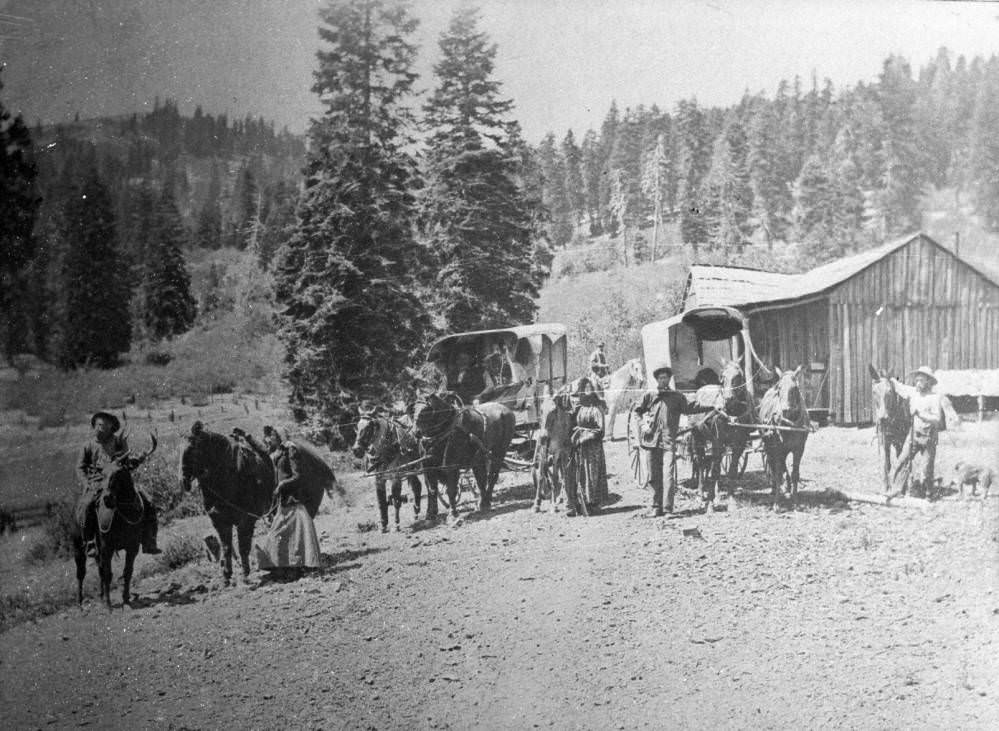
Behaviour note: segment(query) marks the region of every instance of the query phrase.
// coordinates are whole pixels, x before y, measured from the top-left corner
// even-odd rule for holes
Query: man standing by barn
[[[657,383],[657,389],[645,393],[634,411],[642,420],[640,439],[642,448],[649,451],[649,467],[646,487],[652,489],[653,497],[650,517],[659,517],[674,510],[674,500],[677,487],[676,472],[676,443],[681,415],[711,411],[712,407],[700,407],[690,403],[683,394],[671,388],[672,371],[670,367],[663,365],[653,370],[653,376]],[[663,499],[664,470],[668,470],[669,485],[664,510]]]
[[[918,487],[914,484],[913,497],[924,497],[933,485],[935,458],[939,432],[946,429],[945,409],[948,405],[946,396],[933,392],[933,387],[937,382],[934,372],[927,366],[922,366],[914,372],[915,388],[892,379],[896,389],[901,395],[908,398],[912,424],[901,452],[901,458],[894,469],[892,479],[892,493],[887,499],[907,492],[915,458],[920,455],[923,459],[923,467],[919,476]]]

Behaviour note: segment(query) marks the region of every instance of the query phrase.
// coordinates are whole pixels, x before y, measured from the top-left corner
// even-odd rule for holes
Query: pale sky
[[[498,45],[496,75],[513,101],[528,140],[536,143],[549,129],[560,136],[571,126],[579,137],[589,126],[597,129],[613,98],[621,108],[643,104],[671,110],[679,99],[694,96],[707,106],[736,104],[744,91],[773,93],[780,78],[830,78],[837,88],[877,79],[883,59],[892,52],[908,58],[915,73],[944,46],[969,58],[999,53],[999,3],[781,0],[481,0],[482,27]],[[310,90],[317,46],[317,0],[102,0],[0,0],[0,54],[6,62],[4,102],[32,121],[133,111],[151,104],[154,95],[177,97],[186,113],[198,102],[209,112],[242,116],[249,111],[301,132],[318,107]],[[422,86],[430,86],[438,36],[461,0],[415,0],[413,13],[423,21],[420,31]],[[35,18],[16,33],[5,32],[3,12]]]

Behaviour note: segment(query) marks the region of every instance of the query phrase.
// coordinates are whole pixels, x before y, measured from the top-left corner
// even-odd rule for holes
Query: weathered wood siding
[[[823,298],[795,306],[749,313],[750,335],[758,355],[767,365],[776,365],[784,369],[793,369],[802,365],[801,388],[809,408],[828,408],[828,383],[829,345],[828,302]]]
[[[921,365],[946,369],[999,369],[999,286],[931,240],[919,237],[830,290],[822,297],[793,306],[749,311],[751,337],[761,358],[785,368],[805,364],[804,388],[810,407],[828,407],[839,423],[865,423],[872,420],[869,363],[904,376]],[[810,365],[825,362],[825,374]]]
[[[872,420],[868,364],[890,369],[903,376],[921,365],[944,369],[999,368],[999,287],[948,251],[921,236],[829,291],[830,373],[830,405],[840,423],[865,423]]]

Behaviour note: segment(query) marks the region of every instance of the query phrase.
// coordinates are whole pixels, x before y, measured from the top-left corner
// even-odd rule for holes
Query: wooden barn
[[[843,424],[866,423],[872,421],[869,363],[905,374],[926,363],[935,369],[999,369],[999,282],[920,232],[800,274],[790,275],[736,267],[692,265],[684,296],[684,309],[709,304],[734,306],[748,316],[753,346],[762,362],[790,369],[802,365],[801,385],[810,408],[827,409],[832,420]]]

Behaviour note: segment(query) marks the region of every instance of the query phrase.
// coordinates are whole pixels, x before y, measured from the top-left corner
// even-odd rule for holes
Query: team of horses
[[[380,409],[360,414],[352,451],[356,458],[365,458],[368,474],[374,477],[382,529],[388,531],[390,506],[394,507],[394,526],[399,531],[403,481],[411,486],[415,517],[421,514],[423,476],[427,487],[426,518],[436,519],[443,504],[452,519],[457,518],[461,476],[467,469],[474,477],[481,512],[491,509],[493,491],[515,435],[515,414],[500,402],[465,404],[453,393],[421,394],[405,418]],[[744,371],[736,361],[726,361],[719,375],[700,384],[694,402],[711,410],[690,418],[688,427],[694,484],[708,510],[719,499],[725,459],[729,499],[733,481],[745,466],[743,455],[755,433],[759,437],[774,510],[784,501],[796,506],[801,462],[810,427],[807,408],[798,385],[800,370],[775,372],[777,380],[758,401],[751,396]],[[273,508],[274,470],[268,459],[234,436],[210,432],[197,421],[186,436],[181,455],[181,485],[188,491],[196,480],[223,550],[220,559],[224,583],[232,581],[233,528],[243,576],[249,576],[249,554],[255,524]],[[154,438],[152,449],[137,457],[129,453],[113,462],[99,509],[98,561],[102,596],[110,605],[111,557],[116,551],[125,550],[123,599],[128,604],[132,568],[141,540],[141,499],[130,474],[157,446]],[[534,509],[539,512],[544,497],[550,497],[553,507],[571,490],[573,385],[569,383],[553,393],[546,393],[541,405],[531,472],[535,489]],[[883,474],[886,493],[890,488],[891,451],[898,457],[911,423],[907,401],[895,388],[887,373],[871,367],[873,412],[884,459]],[[603,385],[609,422],[631,404],[643,385],[641,363],[634,359],[615,371]],[[81,602],[86,559],[82,535],[75,537],[78,597]],[[605,432],[613,439],[612,427]]]

